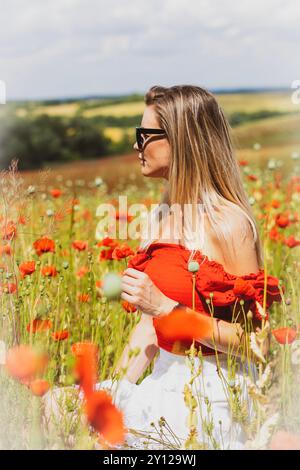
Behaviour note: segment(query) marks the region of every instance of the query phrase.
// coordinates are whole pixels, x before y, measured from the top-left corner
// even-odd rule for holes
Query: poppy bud
[[[199,263],[196,261],[190,261],[188,264],[188,271],[192,272],[193,273],[198,271],[199,269]]]

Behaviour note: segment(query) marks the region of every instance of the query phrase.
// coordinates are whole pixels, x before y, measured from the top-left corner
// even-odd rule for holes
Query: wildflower
[[[121,304],[124,310],[129,313],[133,313],[137,311],[137,309],[134,305],[127,301],[122,301]]]
[[[72,242],[72,247],[78,251],[82,251],[86,250],[88,245],[86,241],[83,241],[77,240]]]
[[[93,354],[97,355],[98,353],[98,348],[94,343],[88,342],[76,342],[78,343],[73,343],[71,347],[72,354],[76,357],[78,357],[83,355],[87,352],[85,351],[89,351],[93,352]]]
[[[55,252],[55,245],[54,241],[46,237],[42,237],[41,239],[36,240],[33,244],[34,249],[35,249],[38,256],[40,256],[44,253],[51,252]]]
[[[129,222],[133,220],[133,216],[128,214],[129,213],[121,213],[118,211],[116,211],[116,220],[127,220]]]
[[[97,243],[98,248],[99,247],[104,247],[115,248],[118,244],[118,242],[109,237],[106,237]]]
[[[79,296],[77,297],[79,302],[86,303],[90,301],[90,295],[86,293],[82,293],[77,295]]]
[[[23,278],[27,275],[31,275],[36,270],[35,265],[35,261],[27,261],[29,262],[25,262],[19,265],[19,269],[21,274],[22,279]]]
[[[76,276],[80,278],[85,277],[83,276],[89,272],[89,268],[85,266],[83,266],[76,272]]]
[[[62,194],[62,190],[54,188],[55,189],[50,190],[50,195],[51,193],[52,197],[57,198],[61,196]]]
[[[13,221],[9,221],[2,229],[2,239],[5,240],[11,240],[15,238],[16,238],[17,232],[17,228],[14,222]]]
[[[123,415],[112,402],[112,397],[104,390],[95,391],[88,396],[85,405],[85,409],[88,421],[95,430],[107,441],[112,445],[120,444],[124,441],[125,433],[125,429]]]
[[[106,249],[101,251],[100,253],[99,260],[102,261],[113,260],[112,256],[114,249],[115,248],[109,248],[111,249]]]
[[[272,333],[275,338],[279,344],[291,344],[295,339],[297,335],[297,331],[295,329],[288,327],[282,327],[284,328],[280,328],[273,330],[272,329]]]
[[[52,328],[52,324],[51,320],[45,319],[36,318],[28,324],[26,328],[28,332],[32,331],[32,333],[43,332],[41,331],[46,331]]]
[[[50,388],[50,385],[48,381],[46,380],[38,379],[36,379],[31,382],[30,381],[29,387],[33,395],[41,397],[42,396],[46,394]]]
[[[80,200],[77,198],[72,198],[70,202],[71,206],[79,205],[80,204]]]
[[[294,236],[292,234],[291,236],[283,240],[283,243],[289,247],[289,248],[293,248],[299,245],[300,245],[300,240],[296,240]]]
[[[82,213],[82,218],[86,221],[88,221],[92,219],[92,214],[89,210],[85,209]]]
[[[67,339],[69,336],[69,332],[67,330],[63,330],[61,331],[57,331],[52,333],[51,335],[55,342],[56,341],[61,341]]]
[[[134,254],[134,252],[128,245],[124,244],[120,246],[115,248],[112,254],[112,258],[116,260],[124,259],[125,258],[129,256]]]
[[[183,308],[179,307],[172,310],[170,314],[154,318],[155,327],[159,327],[159,334],[162,335],[164,341],[192,341],[193,339],[197,340],[209,337],[212,335],[212,319],[207,315],[193,310],[187,307]]]
[[[10,245],[8,244],[6,245],[0,246],[0,256],[5,255],[11,256],[10,255],[12,254],[12,250]]]
[[[279,213],[276,217],[275,221],[278,227],[279,226],[281,228],[286,228],[290,223],[289,219],[286,215],[280,214]]]
[[[82,389],[86,397],[93,392],[97,377],[97,371],[98,349],[93,343],[74,343],[71,349],[73,354],[76,358],[74,369],[74,374],[76,378],[79,382]]]
[[[276,226],[271,229],[270,229],[269,233],[269,237],[270,239],[275,241],[279,241],[283,240],[283,236],[280,232],[279,234],[278,230]]]
[[[26,225],[26,223],[27,221],[25,216],[21,215],[19,215],[18,222],[19,224]]]
[[[49,265],[45,265],[47,266],[42,267],[41,271],[43,276],[48,277],[53,277],[57,276],[57,271],[55,266]]]
[[[271,207],[275,208],[279,208],[280,206],[280,201],[278,200],[273,199],[271,202]]]
[[[23,384],[28,384],[37,377],[36,376],[44,372],[48,362],[48,358],[46,354],[38,352],[28,345],[22,345],[16,346],[10,349],[7,354],[5,367],[9,374],[14,378],[19,381]]]

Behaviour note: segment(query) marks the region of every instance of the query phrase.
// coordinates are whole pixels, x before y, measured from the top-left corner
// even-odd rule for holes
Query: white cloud
[[[1,11],[0,22],[0,79],[6,80],[8,97],[44,97],[98,93],[117,93],[129,91],[143,91],[154,82],[168,85],[183,82],[198,83],[209,87],[268,86],[290,85],[300,69],[299,37],[300,8],[295,0],[246,0],[239,2],[234,0],[130,0],[54,0],[46,3],[39,0],[0,0]]]

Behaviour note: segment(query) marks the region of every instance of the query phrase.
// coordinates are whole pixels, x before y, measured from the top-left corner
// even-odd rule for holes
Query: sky
[[[300,6],[298,0],[70,0],[0,0],[0,81],[5,82],[7,100],[48,98],[131,93],[143,93],[152,85],[171,86],[177,84],[192,84],[206,87],[212,90],[221,88],[278,87],[290,88],[293,81],[300,78]]]

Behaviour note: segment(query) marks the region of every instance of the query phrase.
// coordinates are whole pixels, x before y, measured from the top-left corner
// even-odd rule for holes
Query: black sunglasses
[[[145,141],[145,140],[143,137],[143,135],[152,135],[150,134],[157,135],[165,135],[166,133],[163,129],[153,128],[136,127],[136,140],[138,147],[138,149],[142,152]]]

